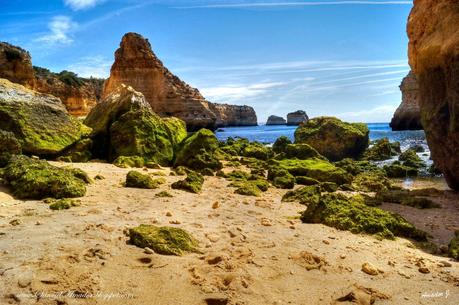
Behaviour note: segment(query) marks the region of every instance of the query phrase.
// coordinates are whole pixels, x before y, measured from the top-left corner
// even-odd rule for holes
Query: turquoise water
[[[256,141],[264,143],[273,143],[279,136],[287,136],[293,141],[294,137],[294,133],[297,127],[293,126],[280,125],[274,126],[258,125],[260,126],[240,127],[228,127],[217,130],[216,135],[218,139],[223,140],[227,139],[229,137],[242,137],[247,138],[251,141]],[[370,132],[370,140],[375,140],[386,137],[392,142],[395,141],[399,141],[403,149],[415,144],[419,144],[424,146],[428,149],[425,137],[424,131],[392,131],[388,123],[369,123],[368,125]]]

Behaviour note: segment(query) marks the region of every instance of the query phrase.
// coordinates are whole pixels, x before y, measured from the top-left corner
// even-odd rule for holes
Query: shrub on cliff
[[[71,198],[84,196],[86,192],[86,188],[85,184],[89,181],[85,177],[85,173],[80,170],[60,168],[54,166],[45,161],[32,159],[22,155],[20,156],[13,156],[4,171],[3,178],[13,191],[14,195],[18,198],[25,199],[41,199],[50,197],[55,198]]]
[[[306,223],[321,223],[342,230],[347,230],[353,233],[361,233],[374,234],[382,238],[393,239],[397,236],[409,238],[419,241],[426,241],[428,237],[426,233],[417,229],[400,215],[382,210],[378,208],[367,206],[362,196],[347,197],[341,194],[334,193],[322,195],[318,202],[312,202],[301,216],[301,220]]]
[[[314,148],[322,155],[332,161],[338,161],[348,157],[355,158],[360,157],[368,146],[369,140],[369,131],[367,125],[360,123],[347,123],[333,117],[319,117],[310,120],[297,128],[295,132],[295,143],[300,144],[308,144]]]

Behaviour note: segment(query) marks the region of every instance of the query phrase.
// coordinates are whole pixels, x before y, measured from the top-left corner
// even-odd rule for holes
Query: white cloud
[[[59,43],[64,44],[69,44],[73,42],[73,40],[70,35],[72,31],[76,29],[77,23],[73,22],[71,18],[67,16],[54,16],[48,25],[49,33],[43,36],[38,38],[37,41],[46,42],[44,43],[53,44]]]
[[[85,57],[80,59],[79,61],[68,66],[67,70],[77,73],[79,76],[87,78],[91,77],[100,78],[107,78],[110,73],[110,69],[112,62],[104,57],[102,56],[93,56],[91,57]]]
[[[81,10],[91,8],[104,1],[102,0],[64,0],[65,5],[69,6],[72,10],[76,10],[74,11]]]
[[[211,4],[191,6],[187,6],[177,7],[182,9],[205,8],[263,8],[284,7],[317,6],[325,6],[348,5],[413,5],[412,1],[378,1],[362,0],[360,1],[329,1],[325,2],[319,1],[292,2],[253,2],[237,3]]]
[[[286,84],[282,82],[267,82],[265,83],[259,83],[247,85],[232,85],[220,86],[204,88],[200,90],[206,98],[217,100],[237,100],[246,98],[251,97],[258,96],[265,93],[270,89],[282,86]]]
[[[399,105],[383,105],[367,110],[365,110],[352,112],[348,112],[336,114],[336,116],[344,120],[349,121],[361,121],[363,120],[367,122],[386,122],[388,117],[389,118],[392,116],[398,106]]]

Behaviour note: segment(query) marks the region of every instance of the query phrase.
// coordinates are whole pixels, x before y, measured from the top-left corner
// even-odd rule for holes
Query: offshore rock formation
[[[278,116],[272,115],[270,116],[269,116],[267,120],[266,125],[286,125],[287,123],[287,121],[283,118]]]
[[[106,81],[104,86],[103,97],[106,97],[115,90],[122,84],[130,85],[137,91],[143,93],[147,102],[151,105],[153,111],[161,116],[175,116],[185,121],[189,130],[196,130],[202,128],[216,129],[216,116],[211,110],[208,102],[200,93],[197,89],[191,87],[170,72],[155,55],[152,50],[149,41],[138,34],[134,33],[128,33],[123,36],[119,49],[115,53],[115,61],[111,68],[110,78]]]
[[[210,109],[216,116],[216,127],[239,126],[257,126],[257,117],[255,111],[252,107],[244,105],[243,106],[235,105],[213,103],[209,103]]]
[[[307,122],[309,118],[308,117],[305,111],[299,110],[288,114],[287,117],[287,125],[299,125],[302,123]]]
[[[397,109],[391,121],[390,125],[393,130],[418,130],[422,129],[420,110],[419,103],[419,88],[415,74],[411,70],[408,75],[404,78],[400,86],[400,89],[402,93],[402,103]]]
[[[56,156],[85,136],[89,135],[90,129],[86,127],[77,120],[69,116],[64,106],[60,100],[54,96],[42,94],[28,89],[21,85],[12,83],[5,79],[0,79],[0,130],[7,131],[13,133],[21,146],[23,153],[44,156]]]
[[[26,51],[20,48],[4,42],[0,42],[0,78],[4,78],[39,92],[53,95],[61,99],[71,115],[86,115],[89,111],[97,102],[101,95],[103,80],[97,79],[89,79],[81,78],[72,72],[64,71],[60,73],[53,73],[46,69],[38,67],[33,67],[30,54]]]
[[[407,30],[409,38],[409,63],[418,80],[419,86],[421,118],[431,152],[431,156],[435,164],[443,173],[449,186],[455,190],[459,190],[459,134],[459,3],[455,0],[415,0],[413,8],[409,17]]]

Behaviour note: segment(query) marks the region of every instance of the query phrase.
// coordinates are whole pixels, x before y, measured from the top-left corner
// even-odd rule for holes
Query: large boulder
[[[63,104],[59,99],[49,95],[39,93],[26,88],[20,85],[12,83],[5,79],[0,79],[0,129],[7,131],[12,132],[21,146],[23,153],[44,156],[54,156],[58,155],[63,151],[90,133],[90,129],[83,125],[78,120],[71,117]]]
[[[110,162],[123,157],[140,157],[145,163],[154,162],[163,165],[170,165],[174,157],[174,147],[187,136],[185,125],[183,121],[176,119],[163,119],[154,113],[151,107],[146,101],[142,93],[137,92],[131,87],[123,85],[95,106],[86,118],[85,123],[93,129],[92,136],[94,140],[94,151],[98,157],[107,158]]]
[[[459,134],[459,3],[455,0],[414,0],[414,6],[409,17],[407,30],[409,38],[409,63],[418,80],[419,87],[421,119],[434,163],[443,173],[449,186],[455,190],[459,190]]]
[[[408,75],[404,78],[400,86],[400,88],[402,95],[402,102],[395,112],[390,124],[390,127],[394,130],[421,130],[422,128],[420,111],[419,100],[419,88],[416,76],[411,70]]]
[[[5,131],[0,129],[0,167],[1,167],[5,166],[13,155],[17,155],[22,153],[22,150],[20,145],[13,133]]]
[[[306,123],[299,126],[295,132],[295,143],[300,144],[308,144],[318,151],[322,155],[333,161],[338,161],[348,157],[353,158],[359,158],[368,146],[369,142],[369,131],[367,126],[362,123],[347,123],[333,117],[319,117],[310,120]]]

